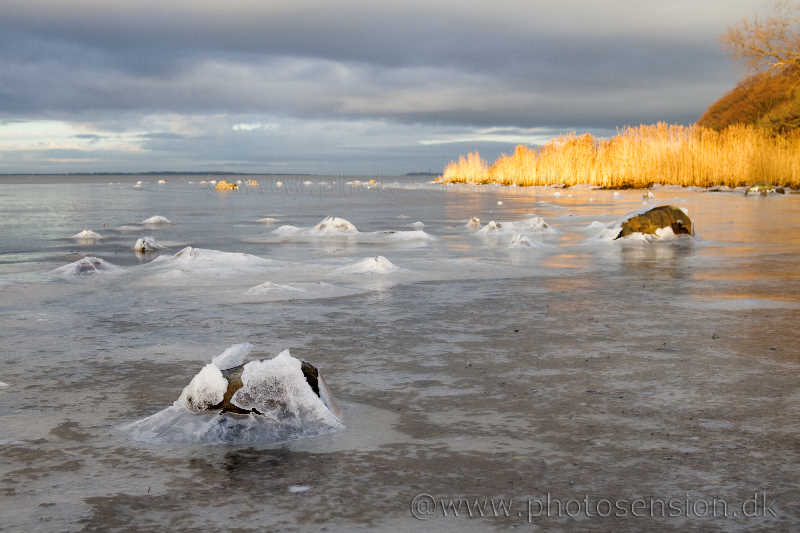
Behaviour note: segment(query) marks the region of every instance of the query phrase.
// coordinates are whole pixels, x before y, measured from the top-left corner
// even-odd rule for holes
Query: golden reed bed
[[[652,183],[707,187],[718,185],[737,186],[765,183],[796,188],[800,187],[800,132],[779,136],[751,126],[732,126],[720,132],[697,126],[658,124],[623,128],[614,138],[598,139],[589,134],[560,136],[537,150],[520,144],[510,156],[504,154],[490,166],[475,151],[448,164],[439,180],[443,182],[493,183],[526,186],[561,184],[569,185],[584,184],[607,187],[646,187]]]

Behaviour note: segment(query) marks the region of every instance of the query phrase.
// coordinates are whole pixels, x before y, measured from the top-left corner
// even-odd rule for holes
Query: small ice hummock
[[[91,230],[85,229],[71,236],[71,238],[78,240],[88,241],[100,240],[104,238],[99,234]]]
[[[59,277],[66,279],[78,278],[103,273],[107,273],[119,271],[119,267],[97,257],[84,257],[76,261],[67,265],[54,269],[51,273]]]
[[[518,233],[512,237],[510,245],[511,248],[529,248],[543,246],[540,242],[536,241],[532,241],[526,236],[522,234]]]
[[[351,234],[358,233],[356,226],[349,221],[343,218],[332,216],[327,216],[310,230],[312,233],[321,234]]]
[[[225,443],[236,444],[259,443],[274,443],[330,433],[344,428],[337,408],[324,380],[317,370],[313,386],[304,372],[304,365],[311,366],[294,358],[287,349],[271,359],[242,363],[253,346],[246,343],[230,347],[203,367],[182,391],[178,399],[169,407],[144,419],[126,425],[121,428],[137,440],[168,443]],[[234,412],[221,407],[229,403]],[[231,395],[225,400],[226,393]]]
[[[155,215],[148,218],[140,222],[145,225],[152,226],[169,225],[173,223],[167,218],[159,215]]]
[[[412,227],[418,229],[422,229],[426,226],[425,225],[422,221],[417,221],[409,225]]]
[[[288,492],[294,494],[299,493],[303,493],[308,491],[312,488],[311,487],[307,485],[290,485],[288,488]]]
[[[337,269],[336,273],[357,274],[388,274],[400,269],[385,257],[380,255],[373,257],[365,258],[353,264]]]
[[[134,251],[141,253],[150,253],[158,251],[166,248],[166,246],[156,241],[154,237],[150,236],[145,236],[137,240],[133,247]]]
[[[265,217],[258,219],[257,222],[262,223],[268,225],[275,224],[273,223],[277,222],[277,218],[271,217]]]

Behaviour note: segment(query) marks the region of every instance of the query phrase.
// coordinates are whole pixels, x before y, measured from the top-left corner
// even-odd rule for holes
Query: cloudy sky
[[[489,159],[519,143],[538,144],[570,130],[608,136],[622,125],[660,120],[689,124],[741,77],[744,72],[727,57],[717,41],[728,26],[764,7],[761,0],[544,0],[508,1],[434,0],[372,1],[227,0],[0,0],[0,172],[45,172],[195,170],[393,174],[419,170],[440,171],[446,162],[473,148]]]

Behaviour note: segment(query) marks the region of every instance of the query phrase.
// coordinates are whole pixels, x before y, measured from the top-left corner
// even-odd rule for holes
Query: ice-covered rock
[[[332,233],[337,234],[349,234],[358,233],[356,226],[349,221],[345,219],[333,216],[327,216],[310,230],[318,234],[328,234]]]
[[[142,221],[142,224],[149,226],[154,226],[169,225],[173,223],[167,218],[159,215],[155,215],[148,218]]]
[[[104,238],[101,235],[91,230],[85,229],[71,236],[71,238],[78,240],[87,241],[100,240]]]
[[[117,266],[97,257],[84,257],[76,261],[67,265],[54,269],[52,274],[65,279],[69,279],[88,276],[103,273],[107,273],[116,272],[120,270]]]
[[[202,368],[182,391],[177,401],[171,406],[151,416],[122,428],[139,440],[163,442],[237,443],[276,442],[323,434],[343,428],[340,413],[324,380],[315,366],[294,358],[287,349],[272,359],[250,362],[223,369],[218,368],[217,363],[226,366],[245,357],[251,347],[248,343],[231,347]]]
[[[150,236],[146,236],[138,239],[135,243],[133,247],[134,251],[141,253],[150,253],[158,251],[166,248],[166,246],[156,241],[154,237]]]
[[[668,205],[656,207],[633,216],[622,222],[620,230],[615,238],[619,239],[633,234],[652,235],[659,237],[668,236],[664,229],[668,227],[673,235],[687,234],[692,236],[694,232],[692,223],[686,212],[679,208]]]
[[[763,183],[750,186],[745,191],[745,196],[752,195],[758,195],[765,196],[776,193],[779,194],[785,194],[785,189],[782,187],[777,187],[770,184],[765,184]]]

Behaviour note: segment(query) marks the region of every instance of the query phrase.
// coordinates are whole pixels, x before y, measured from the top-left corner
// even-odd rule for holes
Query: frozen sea
[[[716,192],[660,186],[646,199],[640,191],[437,185],[418,177],[369,179],[322,176],[258,176],[259,186],[221,194],[208,182],[220,176],[181,176],[159,185],[155,176],[0,176],[0,531],[476,531],[509,529],[559,531],[797,531],[800,522],[800,194],[745,197],[742,190]],[[175,442],[130,430],[131,425],[170,406],[200,369],[229,345],[252,343],[251,358],[269,358],[285,350],[318,366],[341,410],[342,428],[309,437],[288,434],[279,439]],[[627,213],[667,203],[686,209],[696,228],[695,237],[613,240],[615,223]],[[632,514],[626,506],[635,499],[686,501],[674,515]],[[502,497],[510,509],[453,516],[450,502]],[[535,514],[545,498],[587,504],[566,516]],[[729,516],[715,516],[696,503],[725,500]],[[136,254],[134,242],[148,237],[161,248]],[[598,503],[606,500],[627,510],[598,516]]]

